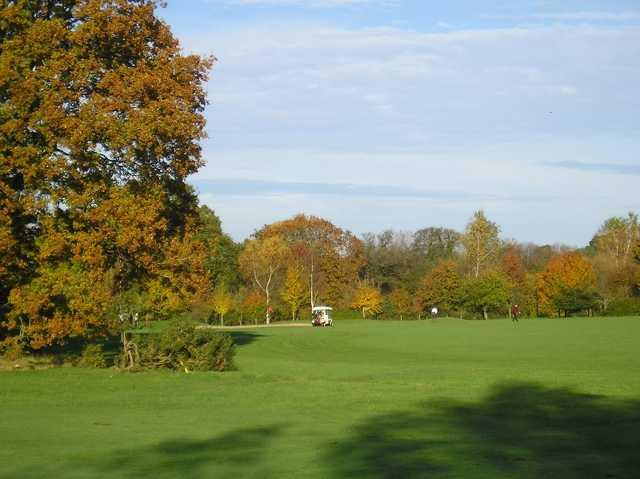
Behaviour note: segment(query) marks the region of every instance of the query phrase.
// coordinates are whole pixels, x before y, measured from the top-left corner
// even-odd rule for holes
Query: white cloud
[[[235,141],[260,146],[348,147],[372,146],[421,148],[426,145],[525,140],[546,135],[580,137],[598,132],[631,132],[638,121],[630,105],[637,101],[637,85],[640,81],[640,28],[520,28],[426,33],[390,28],[347,29],[315,25],[275,25],[242,27],[182,39],[189,49],[212,52],[220,59],[210,82],[210,129],[217,142]]]
[[[410,228],[431,224],[462,224],[475,208],[483,206],[503,225],[508,236],[584,244],[604,217],[639,208],[636,178],[610,174],[604,182],[600,172],[547,166],[544,162],[581,161],[596,164],[637,162],[640,67],[640,29],[586,26],[489,29],[427,33],[395,28],[350,29],[316,24],[276,24],[272,25],[243,25],[180,36],[186,49],[214,54],[220,59],[210,82],[209,132],[212,139],[205,147],[208,164],[197,178],[248,178],[257,180],[391,184],[402,187],[464,191],[497,191],[506,197],[482,204],[474,200],[453,203],[396,198],[387,200],[322,198],[305,195],[236,198],[206,193],[203,197],[220,212],[227,228],[239,238],[265,223],[301,211],[320,214],[358,232],[386,226]],[[519,195],[550,198],[527,206],[507,199]]]

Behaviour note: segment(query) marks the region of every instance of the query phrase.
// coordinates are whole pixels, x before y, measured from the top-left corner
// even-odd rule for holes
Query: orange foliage
[[[553,300],[560,292],[564,288],[575,288],[588,289],[595,286],[596,276],[591,262],[578,252],[570,252],[553,257],[548,263],[544,271],[539,275],[537,287],[538,301],[538,307],[541,314],[552,314],[556,311],[553,305]]]
[[[509,247],[506,251],[502,258],[502,268],[513,284],[518,285],[525,284],[527,272],[519,252],[515,247]]]
[[[68,337],[98,334],[108,329],[106,314],[113,298],[134,285],[143,288],[158,315],[184,308],[205,290],[204,247],[194,237],[195,198],[184,181],[202,165],[199,142],[204,136],[205,83],[212,59],[183,55],[168,26],[155,15],[155,0],[86,0],[75,2],[13,2],[0,9],[0,91],[3,97],[0,119],[0,302],[11,306],[0,311],[1,336],[18,336],[34,349],[65,341]]]
[[[358,273],[365,264],[364,248],[362,242],[350,232],[340,229],[327,220],[318,217],[299,214],[290,219],[265,226],[257,235],[261,237],[279,236],[283,238],[289,246],[291,253],[291,260],[304,272],[304,276],[313,280],[314,288],[312,300],[314,304],[319,300],[328,301],[334,304],[344,303],[352,290],[358,278]]]

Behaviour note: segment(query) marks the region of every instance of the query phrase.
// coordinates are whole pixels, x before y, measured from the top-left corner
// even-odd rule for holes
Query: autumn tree
[[[523,284],[526,280],[527,272],[520,253],[515,246],[508,246],[504,253],[501,260],[501,268],[513,284]]]
[[[603,295],[605,310],[610,299],[629,297],[637,291],[637,279],[640,275],[640,264],[634,260],[635,252],[640,242],[640,227],[637,214],[629,213],[627,217],[613,217],[604,222],[590,243],[590,247],[596,250],[592,259],[597,275],[598,289]]]
[[[450,260],[440,262],[429,274],[422,279],[417,291],[417,295],[421,304],[422,312],[435,306],[447,313],[451,312],[459,303],[461,279],[458,273],[456,263]]]
[[[532,286],[535,281],[532,274],[527,271],[523,260],[521,251],[516,244],[512,244],[507,247],[502,256],[500,266],[502,271],[506,276],[509,281],[511,288],[511,297],[510,302],[519,306],[520,311],[527,315],[536,316],[536,308],[535,287]],[[509,309],[509,315],[511,315],[511,309]]]
[[[348,296],[358,278],[358,274],[365,262],[362,242],[350,232],[341,229],[324,219],[300,214],[290,219],[274,223],[266,226],[256,233],[256,238],[280,237],[286,242],[291,253],[289,260],[301,268],[308,282],[310,303],[312,307],[319,301],[326,301],[336,305],[343,302]]]
[[[271,295],[278,274],[285,264],[289,255],[289,250],[285,241],[279,236],[271,236],[262,238],[248,240],[240,254],[239,263],[242,272],[246,279],[254,283],[264,295],[265,308],[266,312],[266,323],[270,325],[270,319]]]
[[[388,299],[394,310],[396,314],[398,314],[401,320],[403,320],[404,316],[410,314],[413,309],[413,303],[411,294],[407,290],[403,288],[397,288],[388,295]]]
[[[308,299],[308,291],[300,268],[295,266],[288,266],[286,277],[281,294],[283,300],[289,307],[292,316],[292,320],[296,320],[299,311],[302,306]]]
[[[258,317],[262,315],[264,311],[264,302],[263,295],[258,292],[254,290],[250,290],[243,296],[240,305],[240,310],[242,315],[250,318],[254,319],[255,323],[258,324]]]
[[[478,278],[482,272],[496,260],[499,251],[500,243],[498,236],[499,232],[498,226],[487,219],[483,211],[479,209],[473,216],[466,228],[465,232],[462,236],[461,240],[464,246],[467,260],[469,266],[473,277]]]
[[[621,268],[628,264],[633,257],[634,251],[640,240],[640,226],[637,214],[630,212],[627,217],[612,217],[605,221],[596,234],[591,243],[595,246],[598,251],[606,255],[613,261],[617,268]]]
[[[367,314],[376,315],[382,312],[383,308],[383,297],[378,289],[365,283],[362,283],[357,286],[351,306],[354,309],[361,311],[363,319],[366,319]]]
[[[479,277],[470,278],[464,281],[461,290],[461,297],[462,305],[468,310],[473,312],[482,314],[483,319],[488,319],[488,313],[492,310],[496,310],[505,309],[508,305],[510,297],[509,284],[504,275],[496,270],[489,270]]]
[[[543,314],[552,314],[556,308],[553,302],[562,294],[566,294],[567,291],[576,290],[589,291],[595,287],[596,279],[595,273],[592,264],[583,255],[577,252],[571,252],[556,256],[550,260],[542,274],[539,277],[537,290],[539,299],[539,308]]]
[[[155,15],[155,0],[72,0],[52,2],[8,1],[0,9],[0,260],[0,303],[8,305],[0,310],[1,336],[20,336],[26,345],[36,348],[64,342],[70,337],[104,333],[108,325],[107,316],[113,298],[137,284],[152,297],[155,308],[165,311],[185,308],[192,297],[201,293],[201,248],[194,232],[197,227],[196,198],[185,179],[202,165],[199,142],[204,136],[205,83],[211,60],[183,53],[168,26]]]
[[[224,316],[232,310],[234,305],[234,299],[224,283],[219,283],[214,290],[211,299],[211,305],[214,311],[219,314],[221,326],[224,326]]]

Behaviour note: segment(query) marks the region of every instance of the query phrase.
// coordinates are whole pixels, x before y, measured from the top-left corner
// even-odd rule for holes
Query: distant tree
[[[385,294],[398,287],[410,287],[415,279],[416,271],[424,269],[423,260],[411,246],[411,237],[406,233],[387,230],[379,234],[367,233],[363,235],[364,248],[367,260],[364,272],[366,278],[381,289]]]
[[[476,278],[472,278],[465,280],[462,286],[462,293],[461,297],[463,305],[466,309],[477,313],[481,313],[484,319],[488,319],[488,311],[499,309],[507,307],[510,297],[509,283],[502,273],[495,270],[491,270]]]
[[[559,255],[551,259],[544,271],[540,274],[537,287],[539,300],[539,308],[543,314],[552,314],[555,309],[554,302],[561,294],[563,290],[568,290],[575,289],[589,291],[595,287],[596,281],[596,277],[592,264],[581,254],[577,252],[572,252]]]
[[[595,288],[587,289],[576,287],[571,287],[561,286],[559,290],[553,298],[553,302],[558,311],[564,312],[564,316],[567,317],[576,312],[588,310],[590,312],[597,306],[600,300],[600,296]]]
[[[549,245],[540,246],[532,243],[528,243],[519,246],[523,263],[526,269],[531,272],[536,273],[543,271],[550,259],[554,256],[562,252]]]
[[[640,227],[637,214],[629,213],[627,217],[613,217],[605,221],[591,241],[587,251],[591,253],[593,264],[596,272],[598,289],[602,294],[605,311],[610,300],[626,298],[639,292],[636,279],[640,273],[640,264],[635,259],[635,253],[640,241]]]
[[[247,242],[239,257],[239,262],[241,270],[244,275],[249,281],[253,281],[258,288],[264,293],[266,308],[266,323],[270,325],[271,313],[270,315],[271,295],[278,272],[282,269],[286,262],[289,254],[289,250],[284,240],[278,236],[270,236],[259,239],[252,239]]]
[[[234,299],[224,283],[219,283],[214,290],[211,300],[213,310],[218,313],[220,318],[220,322],[221,326],[224,326],[224,316],[232,310],[234,305]]]
[[[304,278],[299,267],[290,265],[287,270],[286,277],[281,294],[283,300],[288,306],[292,316],[292,320],[296,321],[299,310],[308,299],[308,290],[306,286]]]
[[[198,237],[205,245],[207,249],[207,256],[205,265],[209,273],[210,283],[215,284],[224,283],[232,290],[238,289],[242,283],[238,263],[238,256],[242,246],[235,243],[231,237],[223,232],[220,220],[213,210],[203,205],[198,208],[198,212],[200,223],[198,230]]]
[[[505,274],[509,281],[511,286],[511,296],[510,303],[517,304],[521,312],[531,316],[536,315],[535,296],[535,287],[531,287],[533,283],[524,265],[521,251],[514,243],[506,248],[502,256],[501,263],[501,269]],[[509,308],[509,314],[511,314],[511,308]]]
[[[473,277],[478,278],[485,268],[489,266],[496,260],[500,245],[500,242],[498,237],[499,229],[497,225],[487,219],[483,211],[476,211],[468,224],[462,238],[462,242],[464,246],[468,263],[471,269],[471,273]]]
[[[259,292],[254,290],[250,290],[242,297],[242,301],[240,306],[240,310],[243,316],[245,316],[254,320],[257,325],[259,317],[265,312],[263,295]]]
[[[401,320],[403,320],[404,316],[408,315],[412,312],[413,308],[413,303],[411,294],[407,290],[403,288],[397,288],[388,295],[389,302],[390,302],[396,314],[398,314]]]
[[[358,278],[358,274],[365,264],[365,259],[362,242],[350,232],[343,230],[322,218],[299,214],[290,219],[265,226],[255,234],[256,238],[281,237],[289,247],[291,253],[289,260],[302,268],[308,281],[310,302],[311,306],[322,300],[340,304],[347,298]]]
[[[461,278],[457,271],[456,263],[450,260],[440,262],[432,271],[423,278],[418,289],[417,294],[421,304],[421,310],[425,311],[435,306],[448,314],[459,304],[460,298],[460,294]]]
[[[621,268],[629,263],[640,240],[640,226],[637,214],[630,212],[627,217],[612,217],[605,221],[592,240],[591,244],[594,245],[597,251],[607,255],[615,264],[617,268]]]
[[[417,231],[413,236],[413,240],[411,246],[414,251],[427,260],[430,264],[434,264],[440,261],[453,258],[456,249],[460,242],[461,236],[457,231],[451,229],[439,227],[429,227]]]
[[[361,311],[363,319],[366,319],[367,314],[376,315],[383,311],[383,298],[380,292],[377,288],[370,286],[365,283],[361,283],[356,289],[352,304],[352,308]]]
[[[524,283],[526,279],[527,271],[524,265],[521,254],[517,248],[514,245],[507,247],[502,257],[501,266],[504,272],[513,284],[518,285]]]

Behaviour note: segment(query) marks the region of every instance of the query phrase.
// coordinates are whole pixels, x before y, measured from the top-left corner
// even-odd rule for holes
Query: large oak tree
[[[199,141],[204,135],[205,80],[212,60],[182,53],[168,26],[155,15],[155,0],[5,0],[0,3],[0,261],[0,339],[19,336],[24,343],[36,348],[104,329],[106,312],[111,300],[135,283],[151,290],[158,309],[174,308],[202,289],[203,262],[206,257],[194,235],[196,198],[184,180],[202,164]]]

